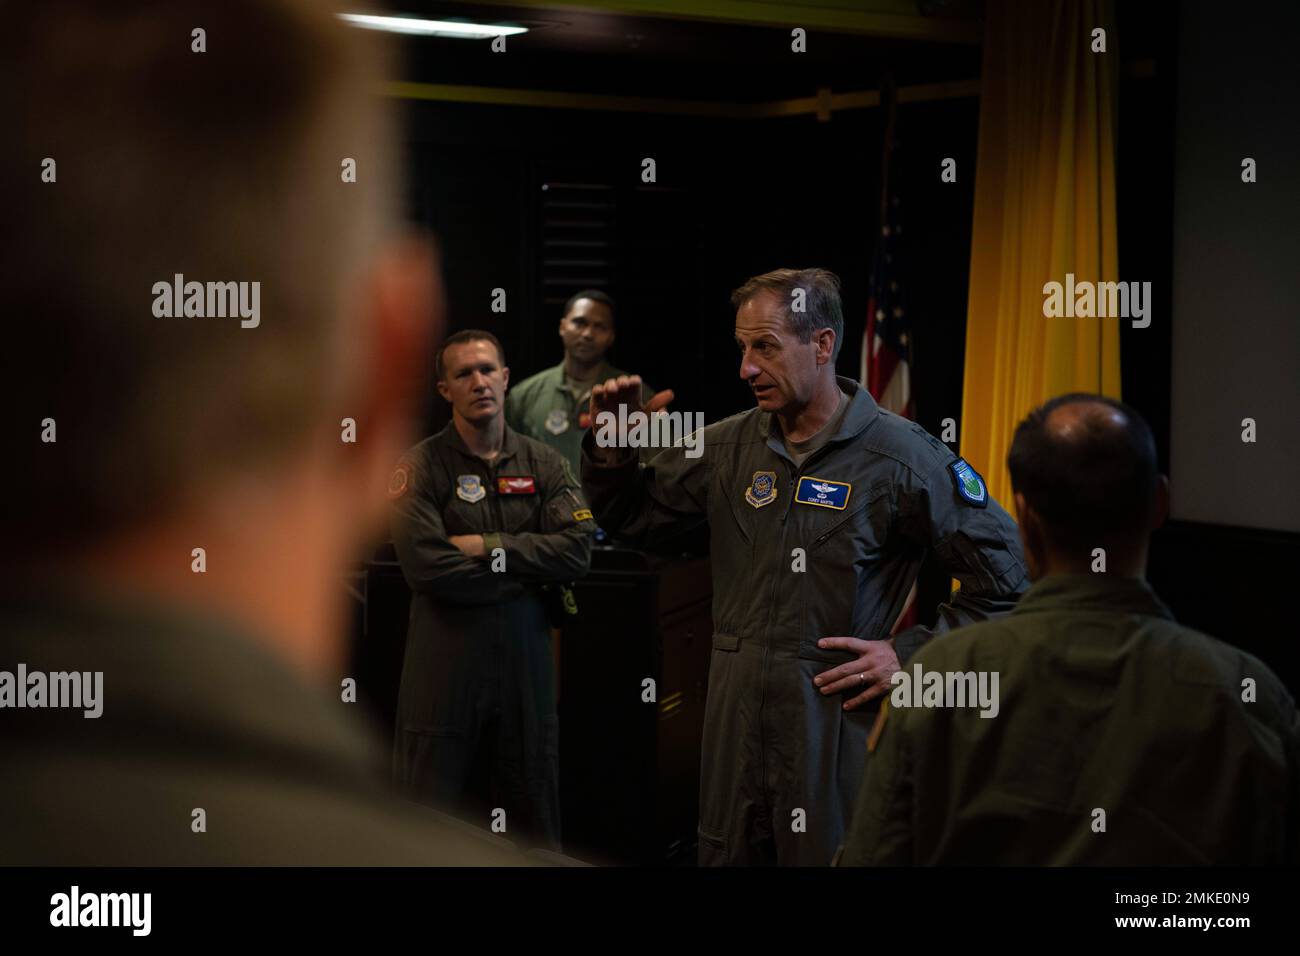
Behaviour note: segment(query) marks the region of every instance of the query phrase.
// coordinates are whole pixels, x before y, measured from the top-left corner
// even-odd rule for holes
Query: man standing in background
[[[559,325],[559,335],[566,351],[560,364],[530,377],[512,389],[506,400],[506,417],[512,429],[555,448],[565,459],[576,476],[581,472],[581,439],[590,427],[587,408],[593,384],[628,374],[607,363],[605,356],[615,341],[614,302],[605,292],[585,289],[571,297],[566,303]],[[648,401],[654,391],[647,386],[643,390],[643,401]]]
[[[394,771],[396,784],[414,800],[464,813],[471,821],[550,850],[560,848],[558,745],[555,674],[543,585],[561,585],[588,572],[595,526],[572,473],[557,452],[508,428],[501,408],[510,376],[499,341],[487,331],[469,330],[450,336],[435,360],[438,391],[453,407],[452,423],[408,452],[399,463],[388,489],[394,503],[393,540],[412,600],[398,705]]]

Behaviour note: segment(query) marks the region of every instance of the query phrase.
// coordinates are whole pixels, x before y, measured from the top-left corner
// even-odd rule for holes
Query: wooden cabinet
[[[597,550],[592,572],[574,589],[579,612],[565,628],[561,646],[560,747],[562,827],[565,853],[594,863],[694,865],[698,803],[700,751],[711,637],[711,576],[708,558],[660,559],[632,552]],[[647,681],[653,681],[654,701],[650,703]]]

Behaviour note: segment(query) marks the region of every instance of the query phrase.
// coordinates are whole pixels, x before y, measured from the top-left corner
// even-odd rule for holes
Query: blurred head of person
[[[11,448],[21,449],[22,466],[4,469],[3,561],[65,585],[137,591],[242,618],[294,663],[321,671],[340,647],[322,638],[339,614],[337,575],[384,521],[386,476],[408,440],[423,356],[441,319],[442,297],[431,245],[400,234],[392,205],[401,192],[389,111],[374,91],[385,65],[376,35],[348,27],[317,0],[70,0],[9,6],[0,36],[1,98],[8,133],[0,158],[7,205],[0,237],[0,280],[15,326],[4,383]],[[258,290],[258,321],[244,323],[221,296],[236,285]],[[160,315],[156,288],[200,289]],[[190,570],[194,548],[207,551],[206,573]]]
[[[1056,397],[1030,412],[1017,428],[1007,457],[1016,514],[1031,579],[1055,573],[1090,573],[1097,565],[1098,549],[1103,549],[1107,574],[1141,578],[1145,573],[1150,533],[1162,524],[1168,511],[1168,480],[1158,472],[1156,447],[1150,428],[1138,412],[1121,401],[1094,394],[1074,393]]]
[[[838,278],[826,269],[781,269],[751,278],[733,292],[730,300],[736,309],[735,337],[741,356],[739,375],[750,387],[761,410],[783,416],[795,415],[809,404],[820,389],[835,388],[834,370],[843,335],[843,321]]]
[[[505,395],[509,380],[509,368],[505,365],[503,349],[498,339],[489,332],[472,329],[458,332],[447,338],[436,357],[437,387],[440,395],[451,404],[454,419],[476,428],[485,428],[503,413]]]
[[[567,302],[559,324],[559,334],[571,365],[579,369],[593,369],[602,361],[615,340],[614,313],[614,303],[608,295],[598,290],[584,290],[571,297]]]

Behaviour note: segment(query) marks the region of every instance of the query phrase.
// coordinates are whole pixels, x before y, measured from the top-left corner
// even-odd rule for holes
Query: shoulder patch
[[[973,507],[986,508],[988,501],[987,487],[982,477],[961,457],[949,464],[948,469],[953,478],[958,496]]]
[[[410,488],[412,468],[408,462],[400,462],[392,475],[388,484],[387,493],[388,500],[395,500],[404,496]]]

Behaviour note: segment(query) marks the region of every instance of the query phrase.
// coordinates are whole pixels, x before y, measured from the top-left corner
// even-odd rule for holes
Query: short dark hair
[[[393,223],[394,200],[402,191],[387,106],[369,92],[383,74],[374,46],[382,38],[347,26],[326,5],[304,0],[166,0],[7,4],[0,46],[6,82],[0,86],[0,112],[10,123],[0,162],[6,221],[0,229],[0,284],[12,315],[10,347],[18,359],[4,384],[7,410],[20,425],[26,463],[4,470],[0,496],[23,507],[6,509],[0,532],[8,545],[50,551],[110,535],[200,501],[233,474],[280,466],[294,457],[345,400],[363,315],[345,304]],[[241,328],[240,319],[158,318],[151,309],[155,282],[171,283],[176,273],[201,283],[260,282],[260,327]],[[31,448],[46,416],[57,423],[57,440]],[[357,161],[357,182],[343,182],[345,156]],[[193,52],[198,25],[206,31],[206,52]],[[54,159],[51,182],[42,181],[43,157]]]
[[[475,341],[487,341],[493,344],[496,349],[501,366],[505,367],[505,359],[504,350],[498,338],[486,330],[470,329],[455,333],[447,338],[437,352],[435,358],[435,365],[437,380],[445,380],[446,371],[444,361],[445,353],[448,347]]]
[[[835,333],[835,345],[831,363],[837,358],[843,343],[843,318],[840,294],[840,280],[833,272],[818,268],[797,269],[780,269],[750,278],[731,294],[731,305],[738,310],[743,304],[762,292],[775,292],[780,300],[788,324],[801,343],[809,343],[815,330],[829,327]],[[805,309],[801,312],[792,311],[792,301],[794,289],[805,290]]]
[[[588,289],[579,292],[570,297],[565,304],[562,316],[567,316],[578,300],[587,299],[603,304],[609,309],[612,318],[615,308],[614,301],[608,294],[602,291],[593,289]]]
[[[1052,399],[1035,409],[1017,426],[1007,459],[1012,486],[1041,517],[1052,544],[1078,554],[1107,542],[1129,540],[1141,534],[1151,516],[1159,477],[1155,441],[1147,423],[1137,411],[1121,401],[1096,394],[1070,393]],[[1068,436],[1048,427],[1048,417],[1057,409],[1072,404],[1089,404],[1120,412],[1122,425],[1098,408],[1081,416],[1082,428]]]

